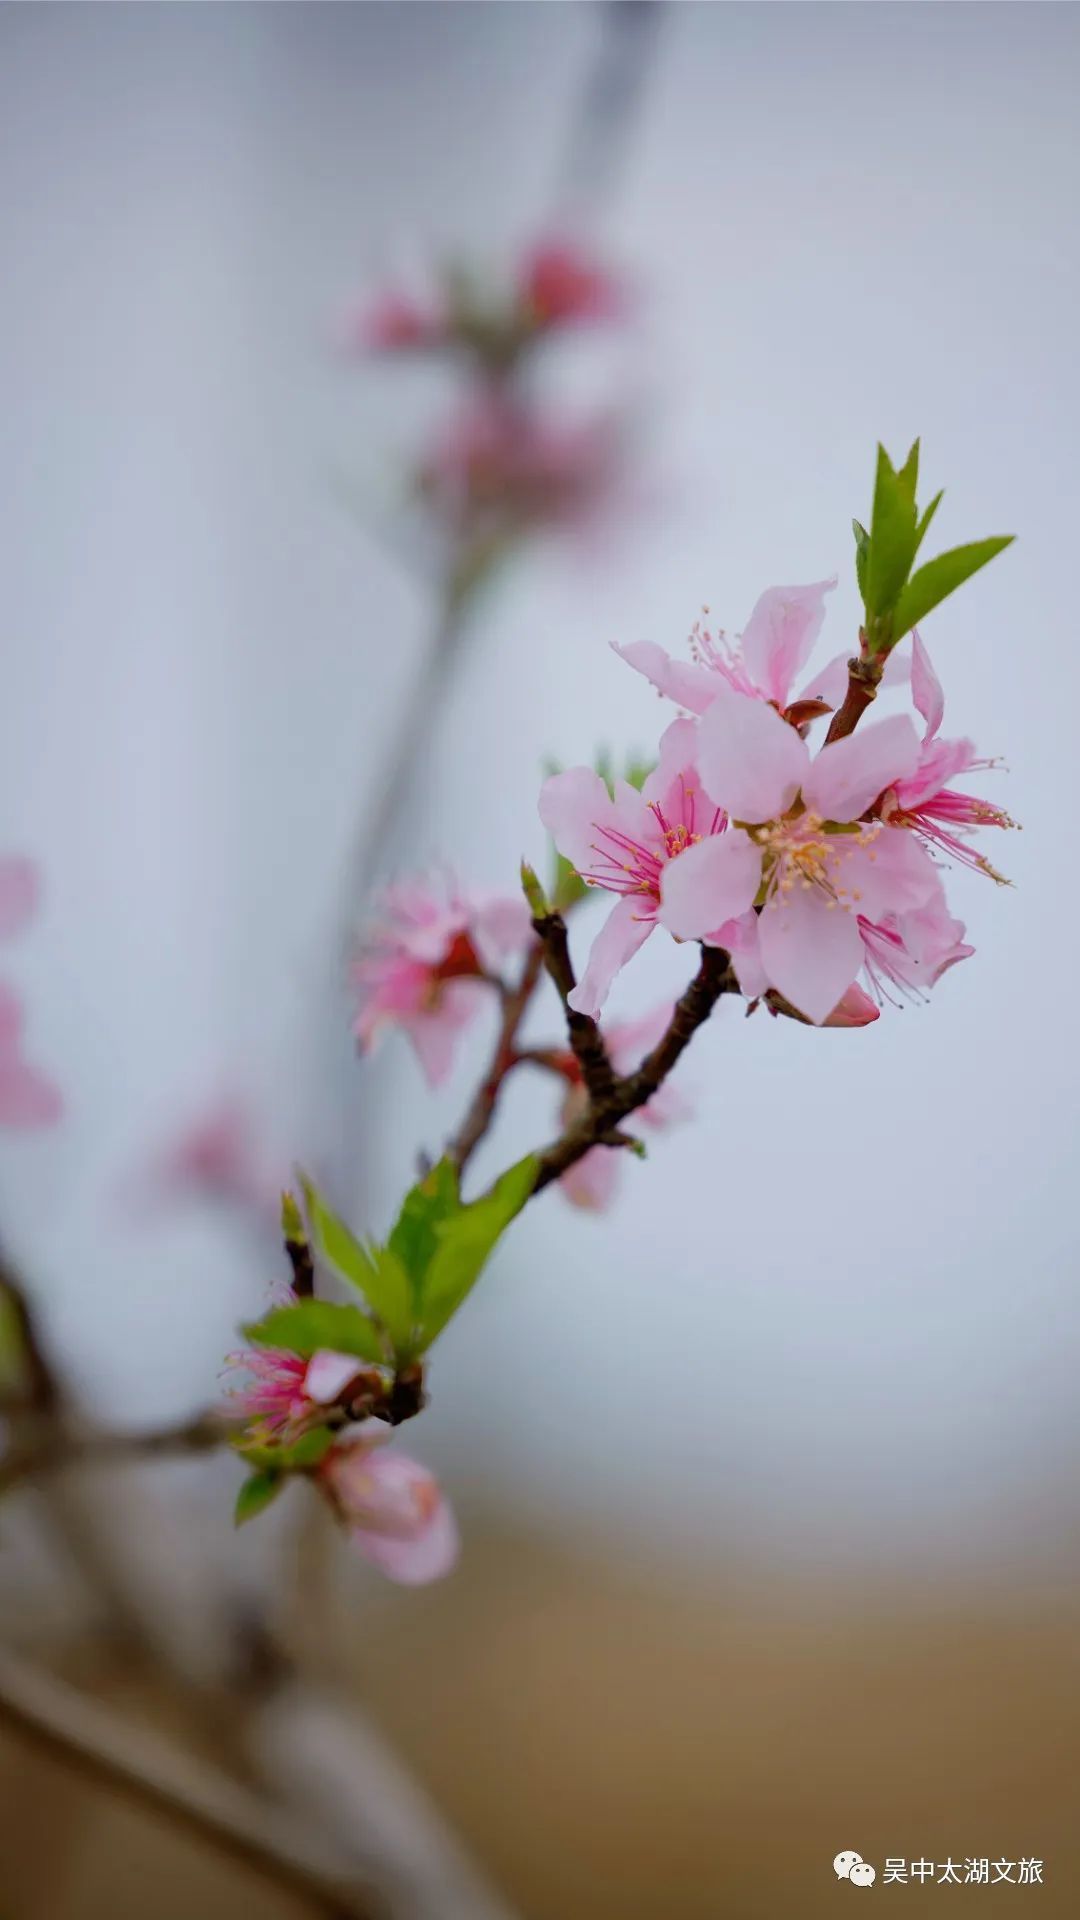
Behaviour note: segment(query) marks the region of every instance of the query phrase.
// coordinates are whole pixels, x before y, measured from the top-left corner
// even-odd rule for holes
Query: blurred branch
[[[493,1122],[502,1087],[509,1074],[522,1058],[515,1048],[516,1037],[537,985],[545,951],[540,943],[534,943],[527,954],[518,987],[504,991],[502,1015],[499,1030],[487,1071],[476,1093],[460,1128],[447,1147],[448,1156],[461,1173]]]
[[[372,1920],[374,1909],[365,1895],[326,1873],[326,1837],[279,1805],[269,1805],[224,1772],[175,1748],[147,1728],[134,1726],[100,1703],[91,1700],[63,1681],[0,1650],[0,1720],[102,1785],[121,1790],[185,1825],[279,1883],[291,1885],[331,1920]]]
[[[663,9],[659,0],[602,0],[600,45],[582,88],[567,145],[557,201],[570,207],[594,207],[610,197],[625,163],[642,104],[645,83],[654,53]]]
[[[46,1476],[64,1468],[123,1461],[144,1460],[209,1451],[227,1443],[229,1427],[217,1414],[207,1411],[172,1426],[128,1432],[103,1430],[80,1433],[65,1424],[44,1429],[35,1441],[13,1448],[0,1461],[0,1497],[25,1480]]]

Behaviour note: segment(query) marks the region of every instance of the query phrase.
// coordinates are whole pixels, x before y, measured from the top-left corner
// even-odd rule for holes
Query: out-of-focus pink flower
[[[63,1104],[59,1090],[51,1080],[25,1058],[22,1051],[23,1012],[18,998],[7,984],[0,981],[0,1126],[23,1128],[52,1124],[62,1116]]]
[[[417,473],[417,489],[441,521],[460,534],[467,532],[475,538],[505,536],[549,526],[582,525],[612,496],[619,470],[620,439],[616,423],[607,415],[568,422],[486,391],[466,402],[439,433]]]
[[[526,253],[519,272],[519,298],[532,324],[545,329],[616,318],[626,309],[625,291],[616,279],[592,260],[572,241],[565,239],[547,239]]]
[[[354,1031],[363,1049],[370,1048],[384,1029],[396,1025],[408,1035],[430,1085],[439,1085],[450,1072],[458,1037],[475,1017],[488,986],[484,977],[510,955],[524,950],[532,938],[528,909],[523,900],[441,890],[427,878],[416,878],[387,888],[363,948],[352,965],[352,981],[358,999]]]
[[[664,876],[701,845],[726,842],[727,815],[703,787],[695,760],[695,722],[676,719],[662,737],[658,765],[639,791],[624,781],[616,781],[613,798],[600,774],[583,766],[554,775],[544,784],[539,801],[540,817],[559,850],[587,884],[620,895],[619,901],[595,940],[584,975],[568,999],[575,1010],[597,1018],[616,975],[659,924],[667,924],[662,900]],[[752,849],[742,857],[747,873],[755,857]]]
[[[251,1438],[283,1442],[302,1430],[322,1408],[333,1403],[362,1369],[358,1357],[326,1350],[305,1359],[284,1350],[253,1346],[237,1350],[225,1358],[223,1412],[249,1428]],[[294,1290],[283,1285],[273,1290],[271,1305],[277,1307],[298,1304]]]
[[[26,1128],[52,1124],[60,1118],[63,1110],[62,1097],[54,1082],[26,1059],[22,1047],[24,1017],[22,1003],[12,987],[0,980],[0,1126]],[[17,856],[0,857],[0,938],[14,937],[28,924],[36,910],[38,898],[38,873],[32,862]]]
[[[733,647],[722,633],[715,637],[697,625],[691,636],[691,661],[675,660],[655,642],[614,643],[614,651],[667,697],[694,713],[702,714],[725,688],[772,705],[798,726],[840,704],[847,686],[847,655],[838,655],[793,698],[794,683],[809,659],[825,619],[825,596],[837,585],[834,579],[803,586],[773,587],[761,594],[739,643]]]
[[[402,352],[432,349],[445,343],[448,333],[447,316],[433,298],[428,304],[418,298],[398,290],[388,289],[377,296],[349,320],[345,329],[347,346],[370,352]]]
[[[459,1540],[453,1513],[432,1474],[412,1457],[387,1448],[392,1430],[382,1421],[368,1420],[350,1432],[323,1459],[318,1474],[320,1484],[359,1550],[388,1577],[402,1584],[417,1585],[434,1581],[450,1571],[458,1556]]]
[[[744,992],[761,992],[763,980],[815,1024],[822,1024],[857,978],[864,956],[858,915],[875,921],[925,904],[938,884],[933,862],[914,836],[862,821],[882,793],[913,770],[920,750],[916,732],[905,715],[886,719],[824,747],[814,759],[797,730],[766,704],[725,688],[697,723],[699,768],[706,787],[737,824],[728,834],[695,845],[663,872],[660,915],[674,935],[728,944],[728,923],[738,921],[747,952],[732,956]],[[753,954],[754,929],[745,917],[757,906],[757,954]]]
[[[927,724],[917,766],[886,795],[880,812],[891,826],[911,828],[931,848],[1006,885],[1004,878],[972,842],[971,835],[981,827],[1012,828],[1016,824],[1005,811],[977,796],[952,790],[951,781],[965,773],[990,769],[996,763],[977,755],[973,742],[967,739],[946,740],[937,736],[944,717],[944,694],[920,635],[912,633],[911,680],[913,702]]]
[[[559,1178],[563,1194],[573,1204],[588,1211],[602,1211],[611,1203],[619,1184],[621,1149],[602,1147],[595,1147]],[[634,1022],[617,1023],[605,1029],[604,1038],[613,1067],[619,1075],[630,1074],[661,1039],[671,1021],[674,1003],[667,1001]],[[688,1099],[668,1079],[633,1118],[660,1132],[690,1115],[691,1107]],[[560,1115],[564,1130],[579,1117],[587,1102],[579,1066],[573,1053],[558,1056],[558,1064],[567,1084]]]
[[[278,1208],[284,1170],[272,1164],[260,1139],[251,1106],[237,1096],[229,1093],[199,1114],[159,1151],[138,1179],[140,1202],[171,1202],[195,1197],[220,1201],[273,1217]]]

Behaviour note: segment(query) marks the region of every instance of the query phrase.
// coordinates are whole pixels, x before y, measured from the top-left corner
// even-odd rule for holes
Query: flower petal
[[[824,596],[836,586],[836,579],[808,585],[769,588],[759,597],[741,639],[741,654],[754,682],[781,707],[786,706],[795,676],[809,657],[822,626],[825,612]]]
[[[747,835],[733,828],[722,834],[711,836],[686,849],[664,867],[661,877],[660,923],[677,938],[701,939],[751,907],[761,881],[761,854]]]
[[[914,703],[926,723],[924,740],[929,741],[937,734],[944,716],[944,696],[942,687],[917,630],[912,630],[911,690]]]
[[[650,902],[645,896],[634,894],[620,899],[595,939],[583,977],[567,999],[572,1010],[597,1018],[606,999],[615,976],[643,944],[657,923]]]
[[[583,1210],[598,1212],[605,1211],[613,1199],[619,1183],[619,1150],[600,1146],[592,1149],[562,1175],[559,1184],[568,1202]]]
[[[335,1400],[361,1368],[356,1355],[342,1354],[332,1350],[318,1350],[309,1360],[303,1382],[303,1391],[309,1399],[320,1404],[329,1404]]]
[[[834,657],[801,691],[799,698],[803,701],[819,700],[835,709],[841,705],[846,693],[848,681],[848,653],[844,652]]]
[[[643,675],[662,695],[695,713],[703,713],[715,696],[720,683],[716,674],[701,664],[674,659],[655,642],[637,642],[624,645],[612,643],[613,651],[636,671]]]
[[[855,916],[831,903],[823,888],[796,886],[787,896],[767,905],[760,917],[761,956],[771,984],[810,1021],[821,1025],[854,981],[863,961],[863,943]]]
[[[863,814],[886,788],[913,771],[919,757],[919,741],[908,716],[900,715],[881,720],[822,748],[802,786],[805,805],[825,819],[842,823],[853,821]]]
[[[765,993],[769,983],[761,961],[760,946],[760,915],[750,910],[719,927],[710,937],[709,943],[727,949],[741,990],[746,999],[757,999]]]
[[[0,938],[7,938],[17,933],[31,918],[36,908],[38,896],[38,882],[36,869],[32,862],[19,856],[0,857]]]
[[[845,846],[846,836],[837,836],[836,884],[844,890],[844,899],[854,902],[860,915],[877,922],[888,914],[905,912],[922,906],[942,892],[938,870],[929,852],[911,829],[887,827],[869,841]]]
[[[723,689],[698,723],[698,764],[704,786],[712,798],[736,820],[757,823],[774,819],[787,810],[805,779],[810,765],[809,751],[797,733],[766,703]]]
[[[850,1028],[861,1027],[872,1023],[880,1017],[880,1012],[873,1000],[856,982],[845,993],[821,1025],[828,1028]]]

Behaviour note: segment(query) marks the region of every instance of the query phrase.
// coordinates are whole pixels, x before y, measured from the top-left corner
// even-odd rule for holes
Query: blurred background
[[[10,961],[66,1115],[51,1132],[2,1137],[0,1220],[56,1358],[84,1407],[119,1427],[178,1419],[213,1397],[221,1358],[279,1270],[273,1240],[207,1197],[148,1209],[139,1188],[153,1155],[219,1099],[239,1102],[270,1166],[304,1160],[359,1225],[384,1230],[416,1162],[455,1122],[484,1053],[479,1032],[436,1097],[400,1040],[356,1060],[341,958],[362,915],[357,848],[386,798],[397,740],[424,716],[381,857],[384,873],[446,862],[471,883],[512,892],[520,857],[545,858],[535,803],[543,761],[653,748],[664,712],[607,645],[650,638],[678,654],[695,618],[738,632],[765,585],[838,575],[820,658],[850,645],[858,626],[849,519],[868,516],[875,439],[899,454],[921,432],[925,494],[945,485],[937,545],[1015,530],[1018,545],[926,624],[952,727],[1008,762],[992,793],[1025,827],[995,854],[1015,892],[963,873],[949,885],[978,953],[933,998],[858,1033],[820,1033],[723,1005],[682,1074],[697,1115],[624,1168],[616,1206],[589,1217],[550,1192],[518,1226],[437,1353],[431,1409],[409,1438],[463,1516],[460,1569],[424,1593],[387,1587],[289,1500],[236,1538],[233,1463],[220,1458],[67,1476],[63,1526],[30,1489],[4,1508],[0,1592],[5,1645],[42,1661],[63,1696],[242,1777],[307,1770],[305,1833],[370,1817],[372,1912],[580,1917],[818,1915],[853,1896],[830,1867],[842,1847],[878,1864],[878,1897],[921,1908],[934,1884],[881,1885],[885,1858],[1039,1857],[1046,1884],[1008,1893],[1062,1917],[1078,1910],[1076,1002],[1067,973],[1079,925],[1069,852],[1078,674],[1070,584],[1076,509],[1080,15],[1075,6],[810,4],[20,7],[0,17],[4,661],[3,847],[40,863],[43,910]],[[473,599],[448,672],[434,670],[441,565],[401,479],[451,395],[445,369],[343,350],[351,312],[417,259],[511,260],[537,235],[573,227],[632,291],[621,322],[553,344],[542,375],[561,405],[628,411],[624,473],[603,514],[520,545]],[[30,1712],[0,1716],[2,1868],[11,1920],[117,1915],[214,1913],[253,1897],[271,1914],[321,1910],[301,1874],[294,1890],[71,1757]],[[550,1090],[515,1084],[477,1173],[493,1172],[554,1128]],[[691,957],[656,940],[618,983],[611,1011],[632,1017],[685,984]],[[308,1673],[363,1728],[358,1811],[344,1811],[349,1755],[295,1677]],[[254,1672],[269,1616],[293,1663],[269,1707]],[[237,1727],[258,1695],[260,1767],[233,1752]],[[128,1625],[104,1652],[93,1629],[107,1587]]]

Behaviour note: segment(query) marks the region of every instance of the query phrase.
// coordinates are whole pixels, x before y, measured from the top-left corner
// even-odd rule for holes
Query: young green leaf
[[[915,502],[918,480],[920,443],[917,438],[911,448],[903,467],[898,470],[897,477],[907,493],[913,507]]]
[[[471,1290],[503,1231],[524,1205],[535,1184],[538,1168],[537,1156],[530,1154],[510,1168],[488,1192],[435,1225],[436,1244],[422,1283],[421,1328],[423,1347],[430,1346]]]
[[[931,523],[943,497],[942,489],[931,501],[919,520],[916,529],[916,553],[920,546]]]
[[[443,1157],[404,1197],[398,1219],[388,1239],[388,1252],[394,1255],[410,1279],[415,1303],[420,1300],[424,1276],[438,1244],[438,1226],[461,1209],[457,1171],[450,1159]]]
[[[866,579],[870,537],[866,528],[855,518],[852,523],[856,546],[856,569],[859,591],[865,602],[866,592]]]
[[[320,1256],[343,1277],[369,1297],[368,1286],[375,1276],[374,1263],[367,1250],[326,1203],[313,1183],[306,1176],[300,1175],[306,1206],[316,1249]]]
[[[261,1321],[244,1327],[245,1335],[257,1345],[280,1349],[307,1358],[324,1349],[352,1355],[381,1365],[386,1359],[382,1338],[374,1323],[356,1307],[311,1299],[272,1309]]]
[[[1013,536],[991,538],[959,547],[941,554],[918,570],[904,588],[896,605],[893,622],[893,637],[896,642],[955,590],[1011,543]]]
[[[305,1470],[316,1465],[334,1445],[337,1438],[337,1431],[325,1425],[307,1430],[292,1442],[267,1443],[251,1439],[243,1432],[234,1439],[233,1444],[240,1455],[251,1467],[276,1473]]]
[[[871,620],[880,620],[893,606],[908,576],[916,548],[916,509],[910,483],[912,459],[917,469],[917,446],[900,476],[893,468],[885,449],[879,445],[869,549],[866,572],[865,606]]]
[[[237,1496],[234,1513],[235,1524],[239,1526],[255,1517],[269,1505],[277,1495],[284,1483],[284,1477],[276,1471],[265,1469],[253,1473],[242,1483]]]

